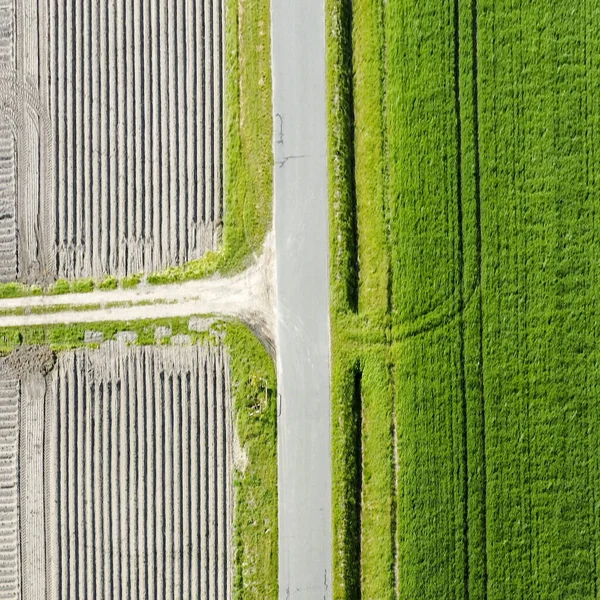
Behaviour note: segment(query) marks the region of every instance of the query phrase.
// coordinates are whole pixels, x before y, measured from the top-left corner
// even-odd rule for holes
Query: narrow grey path
[[[328,270],[328,224],[326,134],[325,33],[323,0],[301,0],[293,2],[272,0],[275,182],[275,221],[278,363],[278,385],[281,396],[278,434],[279,446],[279,595],[282,600],[329,600],[332,596],[331,576],[332,566],[331,491],[329,283]]]

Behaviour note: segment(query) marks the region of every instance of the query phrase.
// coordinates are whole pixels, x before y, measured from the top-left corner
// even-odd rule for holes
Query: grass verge
[[[277,470],[277,397],[275,369],[272,359],[265,349],[249,330],[240,324],[229,323],[226,327],[225,344],[230,348],[232,380],[235,400],[236,425],[241,446],[245,449],[248,461],[246,470],[236,472],[234,484],[236,488],[236,508],[234,530],[235,563],[234,596],[235,600],[276,600],[278,596],[278,529]]]

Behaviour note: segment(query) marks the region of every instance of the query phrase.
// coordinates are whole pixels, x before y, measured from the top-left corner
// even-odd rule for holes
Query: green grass
[[[597,547],[600,527],[598,512],[598,365],[597,296],[599,243],[597,133],[600,129],[600,109],[595,99],[600,87],[598,2],[568,2],[550,12],[544,2],[439,1],[327,0],[332,361],[334,598],[416,599],[595,598],[598,575]]]
[[[277,393],[274,363],[265,349],[249,330],[239,324],[227,324],[224,343],[230,348],[232,380],[235,399],[236,424],[240,443],[247,453],[248,465],[243,473],[235,473],[236,505],[234,529],[235,565],[234,588],[234,598],[242,600],[276,600],[278,596],[278,519],[277,480]]]

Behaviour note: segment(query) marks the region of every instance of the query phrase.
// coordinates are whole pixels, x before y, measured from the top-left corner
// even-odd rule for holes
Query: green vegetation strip
[[[185,334],[190,336],[192,343],[198,342],[224,344],[230,351],[235,421],[239,442],[246,455],[247,462],[243,471],[235,471],[234,480],[236,499],[234,521],[234,598],[247,600],[276,600],[278,596],[277,445],[277,391],[274,363],[267,351],[252,333],[242,324],[235,322],[214,322],[208,331],[198,332],[189,329],[189,318],[170,318],[125,322],[105,322],[81,324],[15,328],[0,328],[0,354],[6,355],[20,345],[47,345],[57,353],[81,347],[98,347],[97,343],[85,343],[85,331],[101,332],[104,340],[113,340],[120,331],[137,333],[136,345],[154,345],[156,327],[169,327],[172,335]],[[170,339],[166,338],[162,343],[170,343]]]
[[[452,0],[425,3],[414,0],[327,0],[329,145],[331,240],[334,599],[418,599],[593,598],[597,595],[600,485],[598,452],[598,301],[600,228],[597,155],[600,107],[594,100],[600,67],[592,58],[600,49],[600,15],[594,2],[566,2],[551,13],[543,2],[522,3]]]

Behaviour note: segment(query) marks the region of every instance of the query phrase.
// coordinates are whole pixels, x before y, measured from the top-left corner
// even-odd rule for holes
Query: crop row
[[[50,50],[49,99],[52,122],[56,243],[59,277],[101,276],[104,272],[122,275],[143,271],[154,271],[195,258],[216,247],[222,217],[223,7],[219,0],[196,3],[177,0],[144,3],[132,0],[114,2],[50,3]]]
[[[23,597],[60,599],[74,597],[123,598],[161,597],[194,598],[231,598],[233,593],[233,513],[232,456],[233,434],[228,355],[223,349],[200,346],[170,347],[129,347],[112,341],[95,350],[85,349],[59,354],[57,367],[46,379],[32,374],[21,382],[21,422],[15,412],[12,429],[21,436],[19,487],[18,497],[16,464],[12,470],[13,484],[14,539],[3,546],[5,553],[11,550],[21,563],[14,565],[15,583],[7,593],[18,598],[21,584]],[[11,425],[4,410],[0,431]],[[0,568],[8,575],[8,553]],[[21,520],[20,536],[16,536],[16,521]]]

